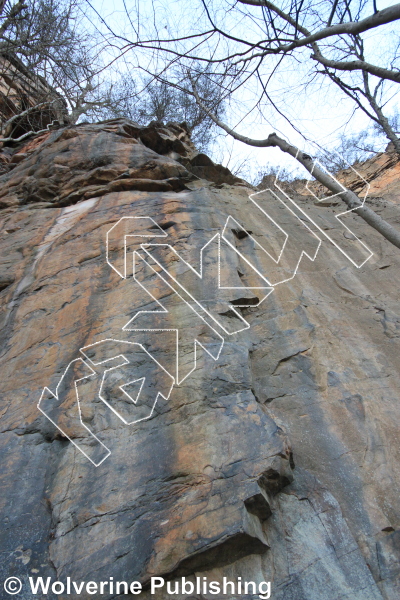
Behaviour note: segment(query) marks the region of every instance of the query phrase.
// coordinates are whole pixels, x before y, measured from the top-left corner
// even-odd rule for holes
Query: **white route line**
[[[213,360],[218,360],[224,344],[224,338],[207,321],[175,288],[167,279],[171,280],[210,318],[229,336],[247,329],[251,326],[236,309],[235,305],[229,305],[240,320],[246,324],[241,330],[230,332],[174,277],[163,266],[151,253],[151,248],[160,246],[167,247],[187,265],[198,278],[203,279],[203,253],[209,244],[217,240],[218,246],[217,273],[218,289],[268,290],[268,294],[255,305],[243,304],[236,307],[258,306],[271,294],[275,287],[294,278],[304,255],[314,263],[322,241],[274,191],[268,188],[249,196],[251,202],[286,236],[277,260],[272,256],[230,214],[227,218],[222,234],[216,233],[200,250],[200,271],[195,270],[191,264],[184,260],[170,244],[140,243],[140,249],[162,269],[163,275],[155,270],[152,266],[137,250],[133,251],[133,278],[160,307],[160,310],[140,311],[122,328],[123,331],[150,332],[176,332],[176,372],[175,376],[167,371],[141,343],[106,338],[79,350],[93,365],[100,365],[121,357],[126,362],[104,370],[99,392],[99,398],[126,424],[133,424],[151,418],[159,396],[168,401],[175,382],[178,386],[197,368],[197,346],[201,347]],[[121,344],[127,344],[140,347],[172,380],[168,395],[158,392],[149,416],[130,422],[126,421],[102,396],[104,382],[107,373],[131,363],[122,353],[103,361],[93,362],[85,353],[88,349],[101,344],[106,341],[112,341]],[[142,260],[214,333],[221,341],[217,353],[213,354],[208,348],[195,338],[194,343],[194,366],[181,380],[179,376],[179,329],[134,329],[129,327],[140,314],[149,313],[153,314],[169,312],[147,289],[136,277],[135,268],[135,256]],[[77,383],[82,380],[97,375],[96,371],[80,357],[69,363],[57,385],[55,393],[45,386],[42,392],[37,407],[55,427],[97,467],[112,453],[91,430],[83,423]],[[279,264],[290,235],[254,200],[255,196],[268,191],[291,212],[300,222],[320,242],[313,256],[302,250],[292,276],[273,284],[230,242],[226,234],[230,220],[240,229],[246,232],[254,244],[269,256],[275,263]],[[53,421],[40,406],[46,393],[59,401],[59,388],[72,364],[80,361],[91,373],[75,380],[74,385],[80,423],[88,432],[107,452],[100,462],[93,461],[88,454]],[[167,233],[150,217],[128,217],[122,218],[107,231],[106,240],[106,261],[123,279],[127,279],[127,237],[144,238],[167,237]],[[221,237],[257,274],[268,286],[249,287],[243,286],[237,287],[221,286]],[[110,233],[127,219],[144,220],[151,222],[150,228],[156,231],[149,233],[131,233],[124,235],[123,260],[124,265],[123,272],[116,268],[110,258]],[[359,269],[373,256],[373,252],[338,218],[354,211],[357,207],[345,211],[335,216],[340,222],[369,253],[368,257],[359,265],[294,201],[290,198],[278,184],[279,171],[273,183],[283,196],[299,211],[354,265]],[[118,387],[133,403],[137,405],[146,377],[140,377]],[[140,381],[142,382],[135,399],[123,388]],[[363,207],[371,185],[352,167],[351,168],[367,186],[361,206]],[[317,200],[321,201],[308,186],[308,181],[305,187]],[[312,172],[316,165],[326,170],[318,161],[314,161]],[[338,184],[345,190],[344,186],[329,173]],[[341,192],[328,197],[339,196]]]
[[[301,261],[304,255],[313,262],[314,262],[320,248],[322,241],[308,226],[308,225],[302,222],[292,209],[287,206],[273,191],[268,188],[268,189],[249,195],[249,198],[253,203],[286,237],[279,255],[276,260],[268,251],[263,248],[259,242],[250,234],[231,216],[227,219],[222,235],[223,238],[233,249],[234,247],[226,236],[225,232],[227,228],[228,220],[231,218],[240,229],[244,230],[256,246],[257,246],[277,264],[280,262],[289,237],[289,235],[253,198],[258,195],[268,191],[272,193],[275,198],[284,205],[287,210],[291,212],[294,216],[318,241],[318,246],[313,256],[310,256],[306,251],[302,250],[292,276],[285,279],[277,283],[273,284],[253,265],[249,261],[237,248],[236,251],[257,273],[261,277],[273,288],[294,278],[297,273]]]
[[[129,328],[134,320],[142,314],[166,314],[169,312],[149,291],[134,275],[135,280],[145,291],[161,308],[161,310],[142,310],[137,312],[131,320],[123,327],[123,331],[147,332],[175,332],[176,336],[176,372],[175,379],[178,386],[197,368],[197,346],[200,346],[214,361],[218,360],[224,344],[224,338],[207,322],[205,318],[172,287],[164,277],[153,268],[138,252],[133,252],[133,271],[135,274],[135,258],[138,257],[159,277],[160,277],[167,286],[210,328],[221,341],[218,351],[216,355],[212,354],[198,339],[194,338],[194,366],[186,376],[181,379],[179,375],[179,341],[178,336],[179,328],[166,329],[154,328],[156,329],[142,328]]]
[[[107,231],[106,238],[106,260],[109,265],[118,275],[124,279],[128,278],[127,277],[127,262],[126,258],[127,252],[127,237],[142,237],[146,238],[161,237],[167,237],[167,233],[150,217],[135,217],[127,216],[120,219]],[[113,230],[120,225],[123,221],[132,219],[137,220],[147,220],[152,222],[152,227],[158,232],[156,233],[137,234],[131,233],[125,235],[123,240],[124,246],[124,272],[122,273],[118,270],[110,260],[109,256],[110,252],[109,247],[110,235]]]
[[[70,362],[66,368],[57,385],[55,393],[53,393],[49,388],[44,387],[40,398],[37,407],[56,428],[79,450],[90,460],[94,466],[98,466],[112,453],[101,441],[83,422],[77,384],[81,380],[98,375],[82,358],[77,358]],[[80,423],[99,444],[104,448],[107,453],[100,462],[96,463],[90,457],[59,425],[52,420],[40,406],[46,391],[55,399],[59,401],[59,388],[67,372],[73,363],[77,363],[79,362],[83,363],[92,373],[84,376],[78,379],[74,380],[75,394],[78,407]]]
[[[250,328],[250,324],[246,321],[237,309],[240,308],[259,306],[273,291],[273,287],[269,284],[263,287],[250,287],[243,286],[237,287],[221,286],[221,259],[220,234],[216,233],[200,250],[200,267],[199,271],[195,270],[170,244],[142,244],[141,248],[163,271],[165,275],[183,290],[197,305],[204,312],[228,335],[232,335],[243,331]],[[155,258],[151,252],[151,248],[164,247],[168,247],[182,262],[186,264],[199,279],[203,279],[204,272],[203,267],[203,253],[206,249],[206,247],[217,239],[218,247],[217,272],[218,289],[231,290],[237,289],[245,291],[248,289],[265,289],[269,292],[256,304],[247,304],[233,305],[226,301],[230,308],[236,315],[244,325],[241,329],[237,329],[234,331],[228,331],[220,321],[190,292],[180,283],[178,279],[171,275],[165,267]],[[171,285],[162,277],[169,287],[178,293],[175,288]],[[254,271],[258,272],[249,262],[248,264],[252,267]],[[234,248],[235,252],[240,255],[240,253]],[[230,243],[229,246],[233,247]]]
[[[364,248],[370,254],[361,264],[357,264],[313,219],[291,198],[287,194],[278,184],[278,180],[280,171],[278,171],[275,180],[274,185],[285,197],[290,202],[325,236],[356,268],[361,268],[374,254],[367,245],[362,242],[354,233],[339,217],[354,212],[358,207],[344,211],[334,216],[344,228],[345,227]],[[370,189],[370,185],[350,164],[349,166],[366,185],[366,190],[361,206],[363,208]],[[316,165],[327,172],[345,192],[346,190],[342,184],[316,160],[313,164],[311,175]],[[306,185],[306,188],[319,202],[327,198],[332,198],[340,195],[341,192],[325,198],[319,199],[309,187],[309,180]]]
[[[118,358],[122,358],[125,362],[104,370],[98,396],[126,425],[131,425],[138,422],[149,419],[152,415],[159,395],[168,400],[175,382],[175,378],[147,351],[143,345],[136,342],[132,342],[124,340],[118,340],[111,338],[106,338],[104,339],[84,347],[80,349],[80,352],[95,366],[116,360]],[[106,359],[102,361],[95,362],[88,356],[86,352],[96,346],[98,346],[104,342],[111,342],[109,341],[115,342],[118,344],[128,344],[134,346],[139,346],[172,380],[167,397],[162,392],[158,392],[149,416],[129,422],[125,420],[119,412],[112,407],[102,395],[104,382],[107,373],[131,363],[122,353]],[[146,378],[144,377],[126,383],[121,386],[118,386],[124,394],[128,396],[131,401],[136,404],[138,400]],[[135,400],[122,388],[141,379],[143,380],[138,394]]]

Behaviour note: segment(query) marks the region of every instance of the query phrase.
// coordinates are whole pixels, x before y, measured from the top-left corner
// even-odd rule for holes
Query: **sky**
[[[241,90],[235,101],[227,108],[226,118],[237,131],[253,138],[266,138],[273,130],[294,144],[309,152],[315,152],[316,144],[325,147],[332,147],[341,133],[351,135],[363,130],[370,125],[370,119],[359,110],[354,112],[354,104],[332,85],[327,85],[326,78],[320,77],[305,88],[305,66],[310,50],[305,49],[299,61],[292,60],[275,78],[270,88],[271,96],[284,114],[286,119],[266,105],[261,114],[257,111],[247,114],[258,91],[254,82]],[[87,15],[104,34],[108,35],[106,24],[120,34],[133,39],[132,29],[141,25],[135,13],[139,13],[143,24],[148,17],[148,28],[158,27],[162,34],[194,33],[196,25],[196,1],[176,0],[89,0],[91,4],[104,20],[103,24],[88,5]],[[242,174],[252,178],[268,164],[278,167],[282,166],[292,170],[295,161],[274,148],[251,148],[221,133],[212,150],[212,158],[233,170],[243,163],[245,168]],[[366,50],[371,62],[384,58],[390,44],[393,40],[393,31],[400,33],[400,26],[398,22],[366,32]],[[157,67],[154,58],[149,54],[133,55],[131,50],[118,65],[121,72],[131,68],[133,78],[138,76],[135,60],[151,69]],[[395,83],[387,96],[388,103],[386,108],[389,115],[400,103]],[[250,24],[246,21],[243,25],[234,23],[235,31],[251,38]],[[377,0],[378,8],[383,9],[397,2],[388,0]],[[226,5],[223,0],[216,0],[212,4],[222,10]],[[382,139],[376,150],[383,150],[388,140]],[[124,3],[133,17],[130,24],[124,9]]]

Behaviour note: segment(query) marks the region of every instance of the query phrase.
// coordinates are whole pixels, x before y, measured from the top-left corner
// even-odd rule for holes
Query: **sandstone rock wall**
[[[140,580],[145,587],[153,574],[172,579],[182,576],[272,581],[273,600],[396,600],[399,596],[400,510],[399,478],[400,252],[352,214],[344,219],[348,230],[335,217],[339,207],[318,202],[306,192],[297,195],[296,217],[274,195],[287,202],[277,187],[258,196],[259,205],[272,214],[282,230],[269,226],[251,199],[254,190],[195,151],[183,126],[141,128],[130,122],[119,120],[92,125],[85,124],[50,132],[5,155],[5,173],[0,177],[1,229],[1,376],[2,579],[15,575],[25,580],[34,573],[63,580]],[[125,384],[146,376],[146,401],[128,402],[113,371],[103,386],[101,360],[116,358],[120,352],[131,358],[123,374]],[[394,179],[390,199],[371,199],[375,210],[400,227],[398,180]],[[273,292],[261,277],[264,260],[269,260],[269,281],[275,283]],[[142,242],[170,244],[148,253],[138,245]],[[164,390],[149,418],[137,422],[152,409],[156,386]],[[299,247],[307,251],[292,279]],[[82,424],[78,415],[74,382],[78,380]],[[39,400],[43,410],[52,411],[53,423],[37,408]],[[275,260],[268,259],[259,246],[264,243]],[[209,242],[202,265],[199,251]],[[189,267],[204,268],[202,279]],[[134,272],[131,253],[139,249]],[[282,262],[275,261],[286,240]],[[172,374],[178,381],[167,394]],[[144,225],[126,218],[145,217]],[[24,587],[24,599],[36,598]]]

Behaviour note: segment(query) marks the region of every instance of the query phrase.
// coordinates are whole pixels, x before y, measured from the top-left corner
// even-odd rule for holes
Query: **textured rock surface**
[[[106,234],[123,217],[151,217],[167,235],[163,240],[198,268],[200,250],[224,225],[229,214],[247,231],[229,229],[236,248],[256,263],[260,256],[248,236],[268,237],[268,230],[257,231],[259,218],[248,195],[254,191],[195,151],[183,126],[141,128],[124,120],[92,125],[85,124],[49,133],[8,154],[7,171],[0,179],[1,228],[2,370],[1,382],[2,578],[38,574],[61,579],[147,581],[151,575],[222,578],[271,581],[274,600],[397,600],[399,593],[399,445],[400,253],[355,216],[346,216],[346,224],[375,254],[358,269],[321,232],[325,232],[360,265],[363,257],[351,234],[334,217],[339,207],[320,204],[302,190],[297,199],[305,214],[312,216],[323,243],[314,261],[303,257],[297,276],[276,288],[260,305],[260,279],[239,255],[223,252],[221,282],[230,288],[218,305],[209,280],[197,282],[196,295],[202,294],[229,335],[206,321],[196,324],[187,305],[153,272],[138,269],[138,281],[122,278],[106,263]],[[143,333],[122,328],[141,310],[154,309],[154,298],[168,308],[168,318],[159,313],[155,327],[180,330],[186,374],[194,365],[193,339],[197,336],[205,350],[198,347],[196,369],[178,386],[174,386],[168,400],[160,399],[151,418],[128,426],[94,394],[100,375],[80,387],[83,420],[112,452],[96,469],[68,438],[78,443],[82,434],[71,417],[75,406],[71,395],[66,397],[61,418],[67,438],[36,408],[44,385],[54,391],[68,364],[79,357],[81,348],[109,338],[142,344],[170,371],[175,361],[175,332]],[[293,254],[304,240],[302,225],[284,208],[276,207],[269,191],[259,199],[278,215],[280,225],[290,236]],[[391,184],[390,199],[371,199],[374,208],[400,227],[398,179],[389,171],[399,167],[394,161],[384,175]],[[161,256],[170,270],[186,282],[192,273],[170,252]],[[289,266],[272,264],[269,279],[281,280]],[[131,420],[137,408],[122,402],[113,406]],[[139,361],[146,375],[152,364],[142,355]],[[270,234],[271,247],[276,250],[283,240]],[[242,316],[251,326],[235,334]],[[128,256],[135,248],[135,239],[127,238]],[[109,246],[112,262],[122,247]],[[218,359],[213,360],[222,338],[226,339]],[[227,309],[228,302],[248,308]]]

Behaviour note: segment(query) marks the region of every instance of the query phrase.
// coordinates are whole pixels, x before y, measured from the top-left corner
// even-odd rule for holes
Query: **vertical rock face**
[[[1,214],[2,396],[2,580],[15,575],[24,581],[24,599],[37,597],[29,590],[28,577],[51,577],[53,581],[141,581],[143,598],[169,597],[164,588],[152,596],[148,587],[152,575],[178,581],[202,576],[212,580],[271,581],[273,600],[379,599],[394,600],[399,597],[399,357],[400,315],[398,310],[400,253],[355,216],[345,216],[346,229],[334,216],[343,211],[332,201],[317,202],[308,192],[300,191],[293,206],[276,187],[256,194],[240,180],[196,152],[183,125],[142,127],[123,120],[65,128],[34,139],[9,156],[0,183]],[[368,199],[384,217],[400,226],[395,182],[391,177],[391,200]],[[124,597],[123,590],[106,593],[99,597]],[[194,591],[192,598],[219,597]],[[225,597],[244,597],[230,589]],[[247,598],[260,596],[250,588]]]

